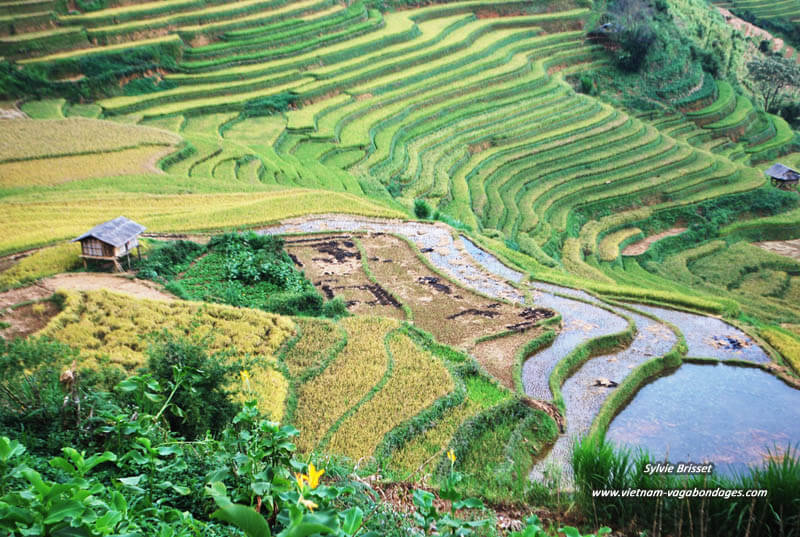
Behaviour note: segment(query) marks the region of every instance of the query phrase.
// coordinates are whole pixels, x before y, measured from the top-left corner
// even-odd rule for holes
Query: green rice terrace
[[[0,533],[15,536],[372,536],[376,535],[800,537],[800,118],[800,1],[678,0],[348,0],[0,0],[0,467]],[[669,465],[694,464],[688,473]]]

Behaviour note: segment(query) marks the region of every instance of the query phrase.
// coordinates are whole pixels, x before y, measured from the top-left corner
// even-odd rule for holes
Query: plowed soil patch
[[[464,348],[469,348],[474,340],[481,336],[504,331],[509,326],[524,322],[523,308],[485,298],[446,279],[430,270],[418,257],[405,241],[389,235],[365,237],[363,241],[370,269],[378,280],[412,310],[415,324],[432,333],[439,341]]]
[[[328,300],[339,296],[347,303],[348,311],[354,314],[377,315],[400,319],[405,317],[401,304],[383,287],[370,281],[363,268],[361,256],[353,236],[338,234],[334,236],[322,235],[297,239],[287,239],[285,248],[297,266],[303,270],[307,276]]]
[[[661,239],[667,237],[677,235],[684,232],[688,228],[682,227],[676,227],[654,235],[645,238],[639,241],[629,245],[622,251],[622,255],[627,256],[635,256],[640,255],[646,252],[652,244]]]
[[[762,248],[775,253],[786,256],[791,257],[800,261],[800,239],[793,239],[795,240],[777,241],[769,241],[757,243],[755,244]]]
[[[0,337],[4,338],[8,340],[33,334],[44,327],[52,317],[56,315],[59,311],[58,307],[51,301],[45,301],[35,304],[29,304],[5,311],[0,317],[0,323],[5,323],[0,326],[11,325],[7,327],[0,329]]]
[[[174,300],[175,297],[164,292],[155,284],[144,280],[132,279],[123,275],[119,275],[103,273],[65,273],[41,280],[40,284],[54,292],[61,289],[80,291],[88,291],[102,289],[106,289],[117,292],[124,293],[140,298],[163,300]]]

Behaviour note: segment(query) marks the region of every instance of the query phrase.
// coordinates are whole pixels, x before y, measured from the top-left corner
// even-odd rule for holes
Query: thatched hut
[[[121,216],[96,226],[79,237],[75,238],[72,242],[80,241],[82,249],[81,255],[85,267],[88,259],[112,262],[115,269],[121,271],[123,270],[119,260],[122,256],[127,257],[128,268],[130,268],[130,253],[135,247],[140,258],[138,236],[147,228],[127,218]]]
[[[800,173],[780,163],[776,163],[764,172],[770,177],[772,185],[784,190],[789,190],[796,189],[798,184],[800,181]]]

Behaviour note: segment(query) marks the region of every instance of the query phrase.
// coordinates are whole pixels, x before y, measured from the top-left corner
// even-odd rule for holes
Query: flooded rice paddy
[[[759,465],[768,456],[800,443],[800,391],[792,388],[774,376],[757,368],[717,365],[684,364],[673,373],[643,387],[628,406],[623,409],[610,425],[606,438],[615,444],[645,449],[658,460],[668,459],[672,462],[711,462],[715,464],[715,472],[727,474],[744,471],[748,465]]]

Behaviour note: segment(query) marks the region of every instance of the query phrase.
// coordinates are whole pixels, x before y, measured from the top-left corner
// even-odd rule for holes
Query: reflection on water
[[[606,436],[611,442],[635,448],[644,447],[657,459],[675,462],[713,462],[717,472],[728,473],[745,470],[747,465],[760,464],[768,455],[785,450],[786,446],[800,444],[800,393],[773,376],[758,369],[719,365],[684,364],[675,372],[644,387],[633,400],[612,422]]]

